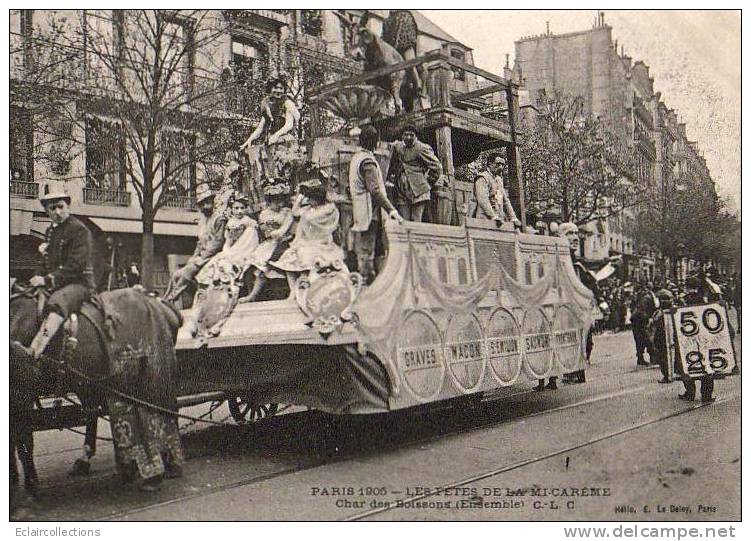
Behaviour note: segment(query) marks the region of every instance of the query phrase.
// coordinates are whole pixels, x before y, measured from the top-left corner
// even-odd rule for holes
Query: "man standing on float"
[[[374,261],[376,241],[380,231],[379,208],[384,209],[390,217],[401,223],[403,219],[387,196],[381,169],[373,153],[378,143],[379,138],[377,130],[371,126],[365,126],[359,136],[359,144],[361,148],[352,158],[349,169],[349,183],[352,202],[353,223],[351,230],[354,235],[354,249],[357,259],[359,272],[367,284],[371,283],[375,275]]]
[[[395,170],[399,171],[396,175],[397,206],[401,215],[408,220],[422,223],[424,211],[431,201],[431,185],[440,178],[443,172],[441,164],[430,145],[422,142],[417,138],[417,131],[415,126],[409,125],[402,131],[402,141],[395,142],[392,151],[392,160]]]

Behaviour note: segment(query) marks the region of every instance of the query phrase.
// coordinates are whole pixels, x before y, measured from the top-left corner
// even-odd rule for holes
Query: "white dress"
[[[231,277],[232,281],[240,279],[250,264],[250,258],[258,246],[258,226],[255,220],[246,215],[240,218],[231,217],[225,227],[225,243],[222,251],[215,255],[201,270],[196,276],[196,280],[199,284],[210,285],[217,281],[224,282],[229,282]]]
[[[285,271],[300,272],[312,269],[317,259],[326,264],[343,261],[344,255],[341,248],[333,240],[333,234],[339,224],[339,213],[334,203],[328,203],[318,206],[302,207],[300,214],[300,219],[294,239],[279,260],[270,264]]]
[[[287,239],[294,221],[291,209],[286,206],[277,211],[270,208],[264,209],[259,216],[259,226],[264,239],[256,248],[249,258],[249,264],[265,274],[270,278],[284,277],[269,267],[269,262],[279,251],[284,249],[288,244]]]

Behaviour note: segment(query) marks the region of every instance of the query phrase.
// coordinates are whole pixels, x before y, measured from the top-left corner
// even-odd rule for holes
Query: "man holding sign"
[[[731,374],[736,366],[736,362],[726,310],[720,303],[680,307],[674,314],[677,341],[676,343],[684,385],[687,391],[678,398],[690,401],[695,399],[696,390],[695,379],[701,379],[701,402],[714,402],[712,395],[715,378]]]

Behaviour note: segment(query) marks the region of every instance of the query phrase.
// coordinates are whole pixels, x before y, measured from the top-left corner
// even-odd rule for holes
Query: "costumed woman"
[[[283,180],[270,179],[264,185],[263,192],[267,206],[259,215],[259,228],[263,240],[248,257],[249,264],[255,268],[255,277],[252,288],[247,296],[239,299],[240,303],[255,301],[269,279],[285,277],[278,271],[269,267],[269,261],[277,258],[288,248],[292,233],[294,222],[292,211],[288,206],[291,190],[289,183]]]
[[[251,166],[251,174],[256,180],[275,177],[279,174],[279,167],[276,163],[275,156],[280,153],[282,144],[293,147],[296,143],[296,128],[300,118],[300,113],[295,104],[287,95],[287,87],[286,78],[278,77],[268,81],[266,85],[267,95],[261,103],[261,120],[248,139],[241,145],[240,150],[246,152]]]
[[[196,281],[202,286],[210,286],[216,282],[233,283],[240,279],[250,263],[249,258],[258,245],[258,224],[247,214],[248,200],[246,196],[236,193],[233,198],[230,205],[230,216],[226,223],[224,233],[225,241],[221,252],[215,255],[201,270],[196,277]]]
[[[299,192],[292,209],[292,214],[299,219],[295,236],[289,247],[277,261],[270,263],[275,267],[285,271],[290,285],[291,294],[294,294],[294,283],[299,275],[314,268],[317,263],[322,266],[345,267],[343,250],[333,241],[333,234],[339,226],[339,212],[334,203],[327,202],[327,190],[316,173],[316,176],[299,183]]]

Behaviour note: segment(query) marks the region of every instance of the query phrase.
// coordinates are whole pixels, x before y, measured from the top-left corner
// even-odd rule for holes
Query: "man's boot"
[[[22,346],[26,353],[34,359],[38,359],[43,353],[50,341],[55,335],[64,321],[64,317],[54,312],[50,312],[45,319],[36,335],[28,348]]]

